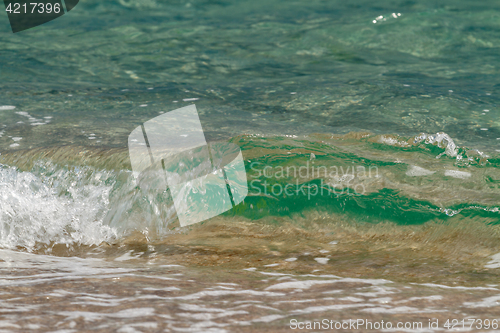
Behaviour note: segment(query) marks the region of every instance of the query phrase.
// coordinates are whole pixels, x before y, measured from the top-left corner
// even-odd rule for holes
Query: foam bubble
[[[424,168],[413,165],[410,165],[406,173],[407,176],[415,177],[422,176],[426,176],[431,175],[435,173],[435,171],[431,171]]]
[[[471,177],[471,173],[462,171],[454,170],[445,170],[444,174],[445,176],[449,176],[455,178],[462,179],[466,179]]]
[[[331,259],[327,258],[315,258],[314,260],[321,264],[327,264],[327,262]]]

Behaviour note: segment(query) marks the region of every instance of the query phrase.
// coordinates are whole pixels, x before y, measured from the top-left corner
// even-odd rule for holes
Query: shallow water
[[[342,331],[365,332],[368,323],[357,322],[357,327],[348,321],[361,319],[374,325],[394,326],[401,325],[411,329],[395,331],[431,331],[435,328],[443,329],[447,319],[466,317],[478,319],[476,323],[466,324],[479,328],[483,325],[494,325],[488,319],[496,318],[495,308],[500,298],[497,284],[484,287],[453,286],[425,283],[401,284],[382,279],[347,278],[318,272],[311,274],[281,273],[270,267],[249,268],[245,271],[224,271],[215,275],[213,269],[190,268],[172,263],[169,257],[151,253],[142,257],[127,253],[114,259],[58,257],[2,251],[2,303],[0,307],[3,314],[2,328],[6,330],[40,331],[51,330],[70,332],[86,330],[134,332],[139,331],[231,332],[269,331],[284,332],[290,330],[290,323],[311,320],[350,324]]]
[[[64,17],[21,33],[11,34],[6,15],[0,15],[0,158],[0,331],[238,332],[293,331],[292,322],[365,320],[391,322],[395,327],[343,326],[335,329],[348,332],[385,331],[431,332],[451,329],[446,322],[464,331],[499,331],[493,320],[500,320],[498,274],[500,266],[499,185],[500,177],[498,103],[498,3],[493,1],[387,1],[375,2],[307,1],[160,1],[150,0],[103,2],[83,1]],[[242,149],[249,191],[247,198],[230,211],[197,225],[180,227],[169,190],[152,191],[141,188],[133,180],[126,138],[135,127],[160,114],[195,103],[208,142],[232,141]],[[398,322],[422,323],[422,327],[396,328]],[[325,328],[303,326],[305,330],[321,331]]]

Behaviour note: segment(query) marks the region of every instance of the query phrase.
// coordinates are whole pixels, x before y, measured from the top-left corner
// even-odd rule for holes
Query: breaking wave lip
[[[29,171],[22,171],[15,167],[0,165],[0,248],[13,249],[23,249],[31,252],[41,248],[49,248],[57,243],[69,247],[73,245],[93,246],[105,243],[114,243],[125,237],[134,231],[138,231],[148,238],[162,236],[170,232],[170,226],[175,220],[175,209],[167,191],[156,193],[146,193],[137,187],[129,170],[110,171],[88,166],[63,166],[46,161],[38,160]]]
[[[453,139],[446,133],[442,132],[439,132],[435,134],[420,133],[420,134],[407,141],[403,140],[398,140],[401,138],[397,138],[381,135],[378,142],[394,146],[395,145],[402,147],[409,147],[412,145],[417,145],[422,143],[426,145],[433,145],[445,150],[436,156],[436,159],[446,156],[456,159],[457,165],[462,166],[466,166],[477,163],[484,164],[490,156],[483,152],[476,149],[470,149],[466,147],[461,147],[457,146]]]
[[[112,175],[102,171],[93,174],[83,168],[72,170],[64,168],[59,168],[54,165],[38,163],[35,168],[36,172],[22,172],[13,167],[1,166],[0,171],[0,246],[4,248],[24,248],[32,251],[38,243],[47,244],[56,243],[69,245],[76,242],[85,245],[93,245],[114,239],[118,236],[117,230],[104,224],[103,220],[108,210],[109,196],[111,185],[105,183]]]
[[[0,164],[0,248],[16,249],[20,248],[30,251],[36,250],[38,246],[50,246],[54,244],[62,244],[68,247],[74,244],[92,246],[105,242],[112,243],[124,237],[133,230],[141,232],[147,239],[165,235],[172,232],[172,225],[176,220],[175,209],[167,191],[160,193],[144,193],[135,185],[130,170],[105,170],[90,166],[64,166],[40,159],[27,171],[21,171],[17,168]],[[433,135],[421,134],[407,141],[389,136],[378,136],[377,142],[387,145],[405,147],[422,144],[438,146],[442,151],[436,158],[445,155],[454,159],[458,162],[466,160],[471,163],[478,156],[482,158],[489,157],[480,152],[458,147],[446,133],[438,133]],[[464,210],[486,210],[496,214],[499,208],[485,207],[471,204],[452,209],[448,207],[440,208],[440,212],[450,216],[458,214]],[[472,151],[471,157],[466,154]]]

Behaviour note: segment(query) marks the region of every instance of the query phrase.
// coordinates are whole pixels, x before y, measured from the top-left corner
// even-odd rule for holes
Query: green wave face
[[[496,179],[500,176],[495,160],[490,161],[478,152],[456,147],[451,139],[433,142],[439,135],[406,139],[389,136],[368,136],[358,139],[349,136],[324,138],[320,141],[313,137],[301,139],[248,137],[239,142],[245,154],[252,157],[246,161],[249,186],[249,196],[235,212],[251,219],[257,219],[268,215],[285,216],[310,210],[319,210],[327,212],[346,214],[356,221],[373,223],[387,221],[401,225],[420,224],[436,219],[446,220],[451,216],[458,214],[470,216],[483,216],[497,221],[499,192]]]
[[[325,266],[325,270],[348,275],[387,276],[398,279],[426,279],[430,276],[444,282],[458,278],[472,282],[500,249],[500,233],[498,208],[500,171],[495,158],[474,150],[455,146],[452,139],[442,133],[407,138],[361,133],[351,133],[343,136],[319,134],[301,137],[241,135],[230,140],[242,149],[247,176],[248,196],[231,210],[203,222],[185,227],[180,226],[169,189],[140,188],[134,181],[126,149],[95,149],[69,146],[50,149],[36,149],[2,154],[0,174],[0,246],[56,255],[86,255],[87,251],[103,253],[107,258],[122,255],[127,251],[165,255],[176,261],[196,265],[221,265],[211,259],[236,256],[242,260],[227,260],[228,268],[246,267],[253,262],[258,264],[292,256],[321,256],[328,252],[332,265]],[[386,262],[384,273],[365,270],[380,261]],[[294,270],[308,272],[308,260],[295,263]],[[203,262],[189,253],[207,253]],[[485,273],[484,281],[496,278]]]
[[[393,224],[396,229],[398,225],[423,225],[427,223],[448,223],[449,219],[479,218],[493,228],[499,221],[498,205],[500,194],[498,187],[500,172],[496,160],[476,151],[455,146],[452,139],[444,134],[422,135],[412,138],[352,133],[342,136],[318,134],[300,138],[284,137],[243,136],[233,138],[231,142],[239,145],[243,153],[247,177],[248,194],[244,201],[219,217],[233,221],[243,219],[259,224],[279,225],[283,218],[293,221],[298,216],[304,217],[310,214],[323,214],[327,216],[340,216],[354,225]],[[38,242],[49,244],[61,242],[71,243],[94,244],[121,238],[133,232],[141,232],[151,239],[169,238],[169,234],[190,229],[179,227],[172,201],[168,188],[153,190],[137,186],[132,177],[126,151],[118,149],[109,151],[65,147],[51,150],[35,150],[1,155],[2,162],[19,168],[3,166],[4,190],[24,193],[26,187],[30,189],[34,203],[28,204],[24,201],[7,200],[2,204],[8,208],[25,210],[25,220],[3,215],[3,245],[32,247]],[[34,222],[43,232],[39,239],[35,231],[28,243],[21,241],[23,233],[16,229],[16,224],[29,228]],[[102,229],[101,234],[88,237],[81,228],[89,223],[88,218]],[[42,214],[42,218],[31,217],[40,206],[47,207],[49,201],[54,208]],[[91,206],[96,211],[83,219],[78,217],[84,206]],[[42,224],[47,220],[57,220],[58,226],[50,233]],[[75,158],[74,149],[84,152]],[[62,212],[59,206],[66,207]]]

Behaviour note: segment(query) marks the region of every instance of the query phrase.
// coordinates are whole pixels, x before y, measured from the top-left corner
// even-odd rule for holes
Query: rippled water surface
[[[500,292],[498,282],[500,263],[500,130],[498,102],[500,7],[497,1],[292,1],[126,0],[106,1],[83,0],[71,12],[54,21],[20,33],[12,34],[5,13],[0,19],[0,331],[199,332],[295,332],[293,323],[368,321],[391,323],[393,327],[340,326],[337,331],[356,332],[379,331],[433,332],[450,330],[446,320],[462,331],[498,331]],[[190,104],[196,104],[207,142],[227,140],[241,147],[247,175],[248,197],[230,211],[199,224],[180,227],[169,190],[149,191],[134,182],[127,146],[129,132],[149,119]],[[325,331],[324,327],[304,327],[304,331]],[[397,322],[414,326],[400,328]]]
[[[2,285],[2,329],[26,331],[115,331],[126,332],[149,331],[217,332],[290,331],[290,321],[325,320],[342,323],[361,318],[372,323],[384,321],[386,326],[403,323],[414,329],[396,331],[430,331],[428,322],[444,325],[447,319],[464,316],[486,320],[496,316],[495,308],[500,298],[497,284],[479,287],[452,286],[428,283],[402,284],[383,279],[346,278],[330,274],[304,274],[280,273],[268,267],[249,268],[244,271],[231,271],[216,273],[211,269],[195,269],[169,263],[169,259],[155,255],[143,257],[128,254],[109,260],[93,258],[57,257],[2,251],[3,261],[1,265]],[[345,330],[362,332],[368,330],[361,326]]]

